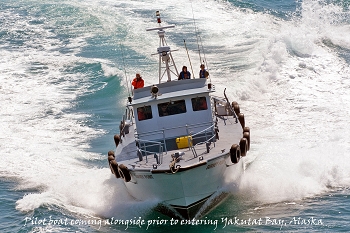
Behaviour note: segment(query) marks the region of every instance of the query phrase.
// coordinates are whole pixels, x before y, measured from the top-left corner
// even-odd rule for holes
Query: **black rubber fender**
[[[243,138],[246,138],[247,140],[247,149],[249,152],[250,148],[250,133],[248,132],[244,132],[243,134]]]
[[[120,136],[118,135],[114,135],[114,141],[117,148],[120,142]]]
[[[238,115],[238,119],[243,129],[244,129],[245,125],[244,113],[243,115],[243,113],[239,113]]]
[[[250,134],[250,128],[246,126],[246,127],[243,128],[243,132],[249,132]]]
[[[110,161],[116,158],[115,157],[114,151],[109,151],[108,154],[108,161]]]
[[[117,177],[115,178],[121,178],[119,173],[118,166],[118,162],[117,164],[116,159],[115,161],[114,159],[110,161],[109,164],[112,174],[113,174]]]
[[[241,155],[242,157],[246,156],[247,150],[248,150],[248,146],[247,139],[245,138],[241,138],[240,143]]]
[[[131,179],[131,175],[129,170],[124,164],[120,164],[118,167],[119,174],[122,179],[124,179],[125,182],[129,182]]]
[[[230,149],[230,158],[232,163],[234,163],[234,164],[239,162],[241,155],[240,146],[236,144],[233,144]]]
[[[238,104],[236,104],[234,105],[233,106],[234,111],[238,117],[239,113],[240,115],[240,108]]]

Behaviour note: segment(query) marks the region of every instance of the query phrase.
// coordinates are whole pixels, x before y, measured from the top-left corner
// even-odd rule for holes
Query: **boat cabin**
[[[179,80],[161,83],[156,86],[142,88],[134,90],[134,96],[132,102],[128,105],[133,107],[135,123],[134,127],[136,140],[149,146],[153,144],[153,148],[148,148],[147,151],[151,151],[158,152],[159,148],[156,148],[155,143],[160,143],[163,151],[174,150],[191,146],[193,144],[207,141],[213,138],[214,132],[214,127],[211,100],[209,94],[214,91],[208,88],[205,79],[188,79],[186,80]]]

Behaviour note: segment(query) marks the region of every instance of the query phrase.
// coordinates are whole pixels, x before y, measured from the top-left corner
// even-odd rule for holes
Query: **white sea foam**
[[[0,163],[0,177],[6,179],[10,178],[18,183],[17,189],[29,192],[16,202],[16,208],[21,211],[28,212],[43,206],[54,206],[68,210],[79,215],[97,215],[103,217],[116,216],[130,218],[148,210],[155,204],[151,201],[141,206],[125,192],[123,181],[115,179],[107,167],[103,169],[88,165],[82,161],[95,160],[99,161],[101,156],[95,153],[87,152],[91,140],[104,133],[102,130],[92,128],[84,123],[89,116],[88,114],[71,111],[78,104],[77,99],[80,95],[101,90],[106,85],[99,85],[93,88],[91,78],[85,73],[65,71],[81,63],[100,63],[105,76],[122,76],[123,72],[108,61],[101,59],[85,59],[77,55],[86,44],[85,39],[98,32],[89,32],[83,33],[78,37],[69,39],[69,44],[62,41],[48,28],[52,27],[50,19],[41,19],[48,24],[28,25],[27,22],[32,18],[20,17],[10,12],[3,12],[2,17],[17,17],[17,20],[7,20],[17,25],[7,25],[7,29],[15,33],[22,27],[34,40],[24,40],[25,45],[11,48],[11,44],[3,46],[0,74],[1,75],[0,94],[1,125],[0,148],[2,159]],[[63,48],[70,52],[62,54],[58,51]]]
[[[296,200],[323,193],[334,187],[349,187],[349,162],[350,144],[348,140],[350,133],[346,118],[350,104],[349,93],[349,64],[343,59],[338,56],[334,48],[325,46],[322,41],[325,37],[332,38],[341,37],[342,33],[336,33],[345,27],[341,24],[330,25],[329,18],[340,9],[335,6],[322,6],[315,1],[304,1],[302,19],[289,22],[281,22],[278,30],[267,38],[271,43],[268,48],[258,48],[265,52],[265,60],[260,67],[259,78],[264,79],[261,96],[248,96],[248,98],[236,91],[236,96],[243,100],[241,108],[246,113],[247,123],[252,128],[252,155],[257,157],[256,161],[251,165],[241,181],[241,190],[252,195],[255,200],[266,202],[276,202],[288,200]],[[321,25],[314,23],[319,19],[327,18]],[[256,95],[260,92],[255,90],[251,93]],[[246,78],[252,81],[252,76]],[[326,31],[320,33],[324,27]]]

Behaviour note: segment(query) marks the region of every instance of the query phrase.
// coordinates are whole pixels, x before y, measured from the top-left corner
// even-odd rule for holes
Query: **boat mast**
[[[159,55],[159,83],[161,83],[161,80],[166,72],[168,80],[166,81],[171,81],[171,73],[175,74],[177,76],[179,75],[173,58],[171,52],[176,50],[170,50],[170,46],[167,45],[165,38],[165,33],[164,29],[172,28],[176,27],[174,25],[164,26],[162,28],[161,23],[160,14],[157,10],[156,14],[159,27],[146,29],[146,31],[149,31],[158,30],[158,35],[160,39],[159,42],[159,46],[157,49],[157,53],[155,53]],[[175,71],[175,72],[171,70],[172,65],[174,67]],[[162,67],[162,62],[164,62],[166,67]],[[165,70],[163,74],[162,73],[162,68],[166,69]],[[154,55],[156,54],[151,54]]]

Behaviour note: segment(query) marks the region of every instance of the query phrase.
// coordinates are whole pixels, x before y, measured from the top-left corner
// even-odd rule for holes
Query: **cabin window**
[[[192,103],[192,107],[193,111],[197,111],[206,110],[208,109],[206,98],[207,97],[195,97],[197,98],[192,98],[191,101]]]
[[[186,107],[185,100],[180,100],[176,101],[172,101],[158,104],[158,109],[160,118],[161,117],[171,115],[179,114],[187,112],[186,111]]]
[[[151,119],[153,117],[152,114],[151,106],[145,106],[137,108],[137,116],[139,121],[148,120],[146,119]]]

